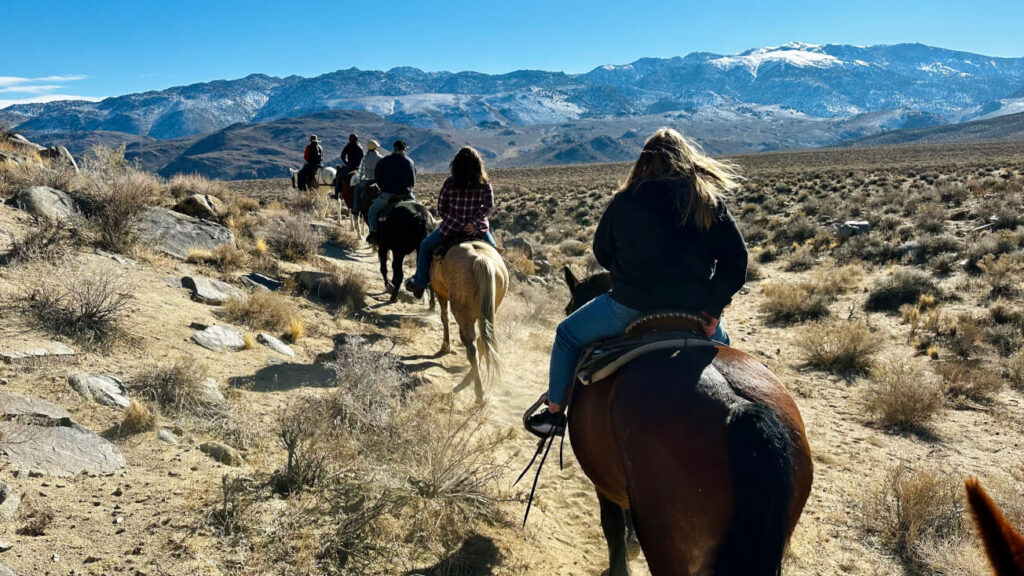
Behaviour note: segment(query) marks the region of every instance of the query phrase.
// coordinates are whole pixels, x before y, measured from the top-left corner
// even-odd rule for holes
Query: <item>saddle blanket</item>
[[[582,353],[576,369],[577,378],[584,386],[605,379],[636,358],[654,351],[670,349],[676,350],[699,347],[713,347],[721,344],[689,332],[677,331],[657,331],[638,336],[631,334],[595,342],[587,346]]]

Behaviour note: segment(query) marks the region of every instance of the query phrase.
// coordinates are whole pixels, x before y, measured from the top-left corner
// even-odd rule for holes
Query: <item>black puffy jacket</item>
[[[685,183],[680,180],[651,180],[642,182],[615,195],[602,217],[594,239],[594,253],[599,263],[611,272],[612,297],[621,304],[638,311],[677,310],[705,312],[719,318],[734,294],[744,285],[747,263],[747,251],[741,234],[734,219],[724,203],[720,203],[710,228],[706,230],[692,222],[681,223],[679,198],[685,198]]]

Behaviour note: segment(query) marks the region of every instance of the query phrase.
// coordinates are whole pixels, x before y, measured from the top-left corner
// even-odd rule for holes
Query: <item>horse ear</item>
[[[577,286],[579,282],[568,265],[563,267],[563,272],[565,280],[570,292],[574,291]]]

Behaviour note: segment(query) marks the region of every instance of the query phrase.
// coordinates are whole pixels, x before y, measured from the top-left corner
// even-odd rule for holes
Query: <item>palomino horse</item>
[[[397,302],[399,292],[404,276],[403,264],[406,256],[418,250],[421,243],[434,228],[434,221],[428,210],[421,204],[414,202],[400,202],[388,211],[385,217],[381,218],[378,228],[378,255],[381,272],[385,282],[385,288],[390,291],[390,302]],[[387,254],[392,253],[392,279],[390,284],[387,277]]]
[[[778,576],[787,543],[810,492],[813,472],[810,451],[797,405],[778,379],[755,358],[723,345],[648,352],[601,381],[573,388],[568,425],[572,446],[583,471],[595,483],[601,508],[602,527],[609,546],[611,576],[628,576],[625,509],[630,515],[652,576]],[[607,272],[579,282],[566,267],[565,275],[572,297],[569,313],[606,290],[610,283]]]
[[[995,576],[1024,576],[1024,536],[1016,532],[984,489],[977,478],[971,477],[965,481],[967,496],[971,513],[988,557],[993,568]]]
[[[326,217],[328,210],[326,195],[319,192],[321,186],[333,187],[334,185],[337,173],[334,168],[324,166],[317,169],[314,173],[314,175],[306,185],[308,191],[316,196],[316,209],[318,217]],[[291,184],[293,189],[299,189],[299,184],[298,179],[299,171],[289,168]],[[323,207],[323,215],[319,214],[319,207]]]
[[[466,348],[471,367],[471,371],[457,389],[461,389],[472,380],[478,402],[483,400],[483,386],[479,365],[479,356],[483,358],[493,376],[501,370],[501,358],[497,349],[497,338],[494,325],[496,312],[503,299],[509,284],[509,273],[499,253],[490,244],[480,241],[472,241],[452,247],[443,258],[435,256],[432,261],[430,271],[431,286],[439,302],[443,329],[443,342],[440,354],[446,354],[451,350],[448,311],[449,302],[459,328],[461,342]]]

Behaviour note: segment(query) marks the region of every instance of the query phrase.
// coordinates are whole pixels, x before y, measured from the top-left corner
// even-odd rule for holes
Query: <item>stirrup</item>
[[[546,391],[540,396],[538,400],[525,411],[522,417],[522,422],[524,427],[529,433],[542,439],[546,439],[548,436],[537,431],[530,427],[529,420],[538,410],[542,405],[546,405],[548,401],[548,395]]]

